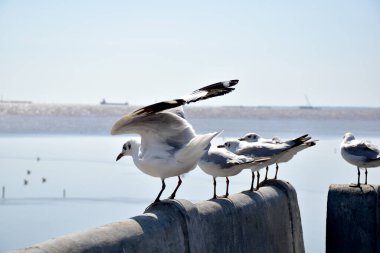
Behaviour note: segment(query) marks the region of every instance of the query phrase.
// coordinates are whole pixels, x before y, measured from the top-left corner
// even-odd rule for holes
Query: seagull
[[[170,199],[174,199],[177,191],[182,182],[180,175],[188,172],[195,168],[200,158],[210,147],[210,143],[213,138],[219,134],[218,132],[199,135],[196,134],[193,128],[185,118],[184,112],[182,106],[194,102],[226,94],[234,90],[233,86],[237,84],[239,80],[230,80],[209,85],[199,89],[181,98],[157,103],[141,108],[121,118],[112,126],[111,135],[134,133],[139,134],[142,140],[129,140],[123,146],[121,153],[117,156],[116,161],[125,156],[132,156],[134,162],[137,168],[148,175],[161,178],[162,186],[160,191],[154,202],[160,201],[160,197],[166,186],[164,182],[166,178],[177,176],[178,182],[174,192],[170,195]]]
[[[271,158],[251,158],[241,155],[237,155],[225,149],[222,149],[213,147],[203,154],[197,165],[207,174],[213,176],[214,194],[212,199],[217,199],[216,190],[216,177],[226,177],[226,193],[224,197],[229,197],[229,179],[228,177],[237,175],[244,169],[249,168],[261,162],[262,162],[267,160]]]
[[[294,139],[294,141],[290,143],[279,143],[281,144],[254,142],[250,143],[248,142],[237,140],[228,141],[223,144],[218,146],[220,148],[225,148],[230,151],[238,155],[244,155],[250,157],[270,157],[271,159],[261,163],[256,166],[251,168],[252,174],[251,188],[250,189],[252,192],[253,188],[254,172],[257,171],[258,181],[257,179],[256,190],[259,189],[259,183],[260,175],[259,170],[263,168],[279,162],[282,155],[287,151],[293,148],[302,144],[306,141],[305,139],[300,137],[301,138]]]
[[[356,185],[349,185],[352,187],[360,187],[360,168],[365,168],[365,184],[367,184],[367,168],[378,167],[380,166],[380,151],[378,147],[368,141],[356,140],[352,133],[346,133],[343,138],[341,145],[341,154],[344,159],[349,163],[357,167],[358,175],[358,181]]]
[[[279,168],[278,163],[284,163],[289,161],[299,152],[309,147],[316,145],[317,140],[310,140],[312,139],[308,135],[304,135],[294,139],[291,139],[283,141],[278,137],[276,137],[276,136],[271,139],[262,138],[261,136],[255,133],[249,133],[244,136],[243,137],[238,139],[240,141],[244,141],[252,143],[257,142],[263,143],[278,144],[280,145],[284,143],[288,145],[295,146],[282,153],[282,155],[281,155],[276,163],[276,171],[274,179],[277,179],[278,169]],[[268,168],[267,166],[266,171],[265,180],[267,180]],[[299,141],[304,142],[300,145],[294,145],[299,142]]]
[[[259,183],[260,175],[259,170],[270,165],[274,163],[273,158],[274,157],[269,156],[265,156],[260,154],[257,152],[251,152],[251,150],[247,149],[250,146],[252,146],[251,143],[242,142],[238,140],[230,140],[221,145],[216,146],[219,148],[222,148],[227,150],[238,155],[243,155],[251,158],[262,157],[270,157],[270,159],[264,162],[254,165],[250,167],[251,169],[252,177],[250,191],[253,191],[253,188],[255,176],[254,172],[257,172],[257,177],[256,190],[260,189],[259,188]]]

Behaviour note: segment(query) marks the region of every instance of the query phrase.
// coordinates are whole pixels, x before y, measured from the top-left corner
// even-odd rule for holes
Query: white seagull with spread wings
[[[141,135],[141,141],[133,140],[126,142],[123,146],[122,152],[118,155],[117,160],[124,156],[132,156],[135,165],[143,172],[151,176],[161,178],[162,184],[162,188],[154,202],[158,202],[162,193],[166,186],[164,180],[169,177],[178,176],[178,183],[170,198],[174,198],[178,189],[182,182],[180,175],[188,172],[195,168],[199,159],[209,149],[211,140],[219,133],[212,133],[197,135],[193,128],[185,118],[184,113],[181,107],[186,104],[226,94],[234,90],[233,86],[237,84],[239,80],[230,80],[209,85],[195,91],[181,98],[157,103],[139,109],[119,119],[113,126],[111,132],[112,135],[120,134],[135,133]]]

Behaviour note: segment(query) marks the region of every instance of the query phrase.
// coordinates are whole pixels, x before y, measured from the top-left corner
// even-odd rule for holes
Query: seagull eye
[[[125,144],[122,148],[124,150],[126,150]]]

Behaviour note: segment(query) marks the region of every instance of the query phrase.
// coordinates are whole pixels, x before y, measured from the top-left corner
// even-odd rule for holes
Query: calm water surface
[[[81,231],[108,223],[119,221],[142,213],[147,206],[153,201],[161,187],[160,179],[149,177],[135,168],[131,159],[126,157],[115,163],[116,155],[120,152],[122,144],[131,136],[114,137],[101,135],[91,136],[69,135],[44,135],[22,134],[12,135],[0,135],[0,187],[5,186],[5,199],[0,201],[0,252],[20,248],[68,233]],[[254,130],[268,137],[275,135],[283,137],[296,137],[305,133],[309,133],[319,140],[318,145],[300,153],[289,163],[280,165],[279,178],[290,182],[297,191],[300,206],[306,252],[324,252],[326,208],[328,186],[333,183],[350,183],[356,181],[356,168],[343,161],[338,150],[344,132],[342,128],[357,130],[356,135],[370,140],[379,145],[380,139],[375,127],[370,124],[363,125],[358,122],[341,122],[329,123],[323,122],[305,123],[262,121]],[[212,196],[212,178],[197,168],[185,176],[177,197],[197,201],[208,199]],[[208,124],[201,120],[194,122],[194,127],[202,132],[215,131],[215,127],[223,123],[227,129],[222,136],[229,136],[217,139],[213,143],[218,144],[227,139],[246,133],[251,126],[241,121],[214,121]],[[231,193],[238,192],[248,189],[250,184],[250,171],[245,171],[230,179]],[[372,169],[369,172],[369,183],[379,184],[380,180],[380,170]],[[162,196],[167,197],[176,186],[176,178],[167,179],[167,189]],[[225,186],[224,179],[218,179],[218,193],[222,194]],[[42,183],[42,177],[47,179],[47,183]],[[273,176],[274,169],[270,169],[270,176]],[[24,179],[28,180],[28,185],[24,185]],[[31,170],[31,174],[27,176],[27,170]],[[64,189],[67,196],[63,200]],[[277,133],[275,129],[284,129]],[[297,129],[306,129],[298,132]]]

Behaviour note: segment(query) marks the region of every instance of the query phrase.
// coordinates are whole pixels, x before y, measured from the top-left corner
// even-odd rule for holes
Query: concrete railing
[[[376,185],[362,185],[361,188],[354,188],[347,185],[331,185],[328,194],[327,216],[326,233],[326,252],[376,252],[380,253],[380,187]]]
[[[282,181],[269,180],[256,192],[244,192],[232,195],[227,199],[204,201],[194,204],[186,200],[166,200],[149,207],[145,213],[127,220],[110,224],[84,232],[72,234],[49,240],[14,252],[36,253],[47,252],[51,253],[60,252],[204,252],[304,252],[304,247],[300,214],[295,190],[290,184]]]

